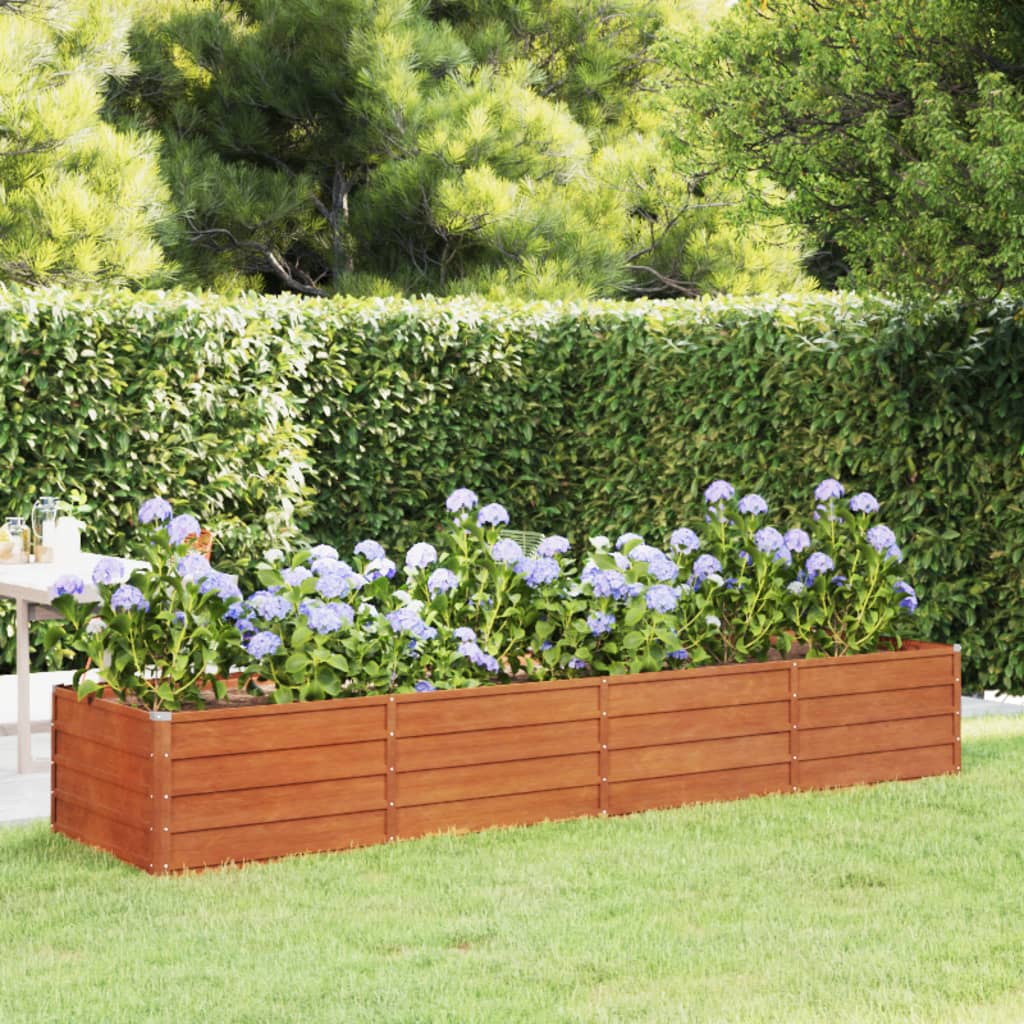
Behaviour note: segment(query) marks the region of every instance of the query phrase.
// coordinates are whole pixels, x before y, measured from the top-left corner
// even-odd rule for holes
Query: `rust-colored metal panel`
[[[404,772],[430,768],[452,767],[592,751],[598,749],[599,725],[597,719],[583,721],[482,730],[468,732],[398,738],[396,762],[399,771]]]
[[[385,771],[385,741],[383,737],[371,742],[344,744],[195,758],[179,760],[176,754],[173,764],[173,791],[177,794],[186,794],[241,789],[271,780],[279,785],[376,775]]]
[[[809,660],[801,663],[799,667],[801,697],[806,698],[933,686],[939,684],[953,682],[953,664],[952,655],[948,652],[926,656],[902,656],[900,652],[876,655],[877,660],[846,665],[825,664],[820,660]]]
[[[396,804],[399,808],[422,804],[464,800],[482,797],[569,788],[598,782],[598,752],[462,767],[396,773]]]
[[[950,714],[959,709],[954,707],[955,695],[953,684],[914,689],[806,699],[801,698],[801,730],[841,725],[924,717],[945,713]]]
[[[54,729],[58,737],[57,749],[53,757],[55,763],[73,772],[78,771],[106,781],[117,787],[148,793],[151,773],[151,758],[134,755],[99,742],[63,732],[59,723],[55,723]]]
[[[317,708],[307,715],[299,714],[284,715],[279,718],[265,715],[253,716],[245,714],[248,709],[238,709],[239,719],[219,717],[209,720],[191,717],[184,721],[175,721],[175,758],[183,758],[351,743],[383,738],[385,731],[385,705],[365,706],[348,706],[344,700]]]
[[[343,814],[384,808],[386,790],[384,773],[377,776],[287,785],[262,785],[247,789],[188,795],[176,795],[172,805],[172,831],[176,834],[196,830]],[[273,778],[264,777],[261,781],[272,782]]]
[[[818,760],[802,761],[801,788],[825,788],[913,778],[955,772],[955,743],[948,742],[943,745],[879,753],[864,754]]]
[[[846,755],[908,749],[954,742],[956,734],[956,719],[951,713],[932,717],[801,730],[800,756],[804,759],[828,758]]]
[[[170,862],[172,871],[190,867],[216,866],[223,863],[270,859],[297,853],[339,850],[385,842],[385,811],[381,810],[181,833],[172,835]]]
[[[599,717],[599,687],[596,683],[587,687],[575,687],[561,690],[546,688],[533,692],[521,688],[512,694],[499,687],[480,688],[472,691],[458,691],[459,698],[435,703],[398,700],[397,708],[397,737],[404,737],[571,721]]]
[[[694,803],[736,799],[750,796],[787,791],[790,787],[789,764],[768,765],[663,778],[611,783],[609,814],[623,814],[650,809],[671,807]]]
[[[149,870],[150,834],[147,827],[136,827],[103,815],[97,808],[62,799],[58,796],[55,801],[56,815],[53,826],[56,831],[94,847],[111,853],[123,860]]]
[[[147,792],[116,785],[105,779],[92,775],[85,771],[54,762],[53,792],[56,799],[71,804],[75,804],[126,825],[137,827],[148,827],[149,816],[152,812],[152,802]]]
[[[116,705],[112,706],[110,701],[78,702],[72,691],[67,691],[73,699],[70,704],[64,697],[54,704],[56,711],[55,723],[63,733],[87,739],[147,759],[151,749],[152,738],[149,718],[145,713],[133,714],[119,714]],[[97,718],[102,718],[102,725],[97,727]]]
[[[653,778],[780,763],[787,765],[791,759],[789,731],[750,737],[697,741],[687,743],[610,751],[610,779],[613,784],[624,780]]]
[[[643,715],[609,718],[609,748],[614,749],[680,742],[691,740],[747,736],[784,731],[789,728],[789,701],[780,701],[764,704],[750,704]]]
[[[593,785],[568,789],[417,806],[399,808],[397,834],[399,838],[408,838],[436,832],[477,830],[500,826],[525,825],[547,820],[557,820],[597,814],[599,807],[599,785]]]
[[[619,683],[613,679],[610,688],[610,717],[658,713],[674,711],[780,701],[789,699],[788,667],[783,663],[779,663],[768,670],[747,674],[733,672],[721,677],[709,676],[672,682],[653,682]]]

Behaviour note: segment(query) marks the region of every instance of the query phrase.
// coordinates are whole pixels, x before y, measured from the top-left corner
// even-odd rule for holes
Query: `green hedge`
[[[114,544],[138,499],[158,491],[189,505],[214,524],[228,565],[263,542],[242,524],[278,531],[289,521],[310,536],[346,547],[369,535],[395,545],[429,537],[446,494],[460,484],[507,504],[517,526],[574,535],[638,528],[660,541],[673,526],[700,515],[700,489],[718,475],[763,494],[782,513],[806,512],[813,485],[828,474],[875,493],[908,552],[908,573],[922,592],[922,635],[965,643],[968,685],[1024,688],[1024,467],[1024,389],[1018,368],[1024,344],[1024,306],[997,303],[979,323],[952,304],[923,310],[852,296],[783,300],[498,307],[472,301],[304,300],[288,297],[245,300],[112,294],[72,298],[61,292],[0,292],[5,425],[0,444],[15,466],[8,492],[31,497],[43,484],[87,486],[100,509],[94,543]]]

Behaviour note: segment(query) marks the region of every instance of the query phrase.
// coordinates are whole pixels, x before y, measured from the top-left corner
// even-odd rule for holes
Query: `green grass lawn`
[[[0,829],[0,1023],[26,1022],[198,1022],[591,1022],[921,1022],[953,1024],[1024,1022],[1024,719],[989,719],[966,723],[963,776],[687,808],[614,819],[595,819],[419,841],[174,878],[154,878],[50,833],[45,825]]]

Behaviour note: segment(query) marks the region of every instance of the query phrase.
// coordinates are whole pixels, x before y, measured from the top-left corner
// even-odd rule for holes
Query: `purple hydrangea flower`
[[[798,553],[810,547],[811,543],[811,538],[807,532],[799,528],[794,528],[787,531],[784,536],[784,542],[787,549],[791,552]]]
[[[866,534],[866,538],[869,544],[878,552],[886,552],[897,544],[895,533],[889,527],[880,524],[870,528]]]
[[[237,629],[244,637],[257,631],[254,622],[248,618],[244,617],[237,620],[235,624]]]
[[[545,557],[538,558],[522,558],[515,566],[515,572],[524,578],[525,583],[532,589],[558,581],[561,574],[561,569],[555,558]]]
[[[868,492],[860,492],[852,497],[849,502],[850,510],[856,513],[869,514],[878,512],[880,507],[879,503],[875,497]]]
[[[311,559],[310,566],[313,573],[318,576],[339,574],[349,576],[353,574],[354,570],[346,561],[326,555]]]
[[[910,613],[914,613],[917,609],[919,604],[918,597],[914,587],[904,581],[900,580],[893,585],[893,589],[905,595],[900,602],[900,607],[904,609]]]
[[[645,603],[650,610],[661,613],[667,613],[676,609],[678,603],[679,593],[675,588],[662,584],[655,584],[648,588],[645,595]]]
[[[393,632],[398,633],[407,632],[420,640],[431,640],[437,636],[437,630],[424,622],[416,610],[410,607],[404,607],[388,613],[386,619]]]
[[[496,658],[486,652],[474,641],[463,641],[458,648],[458,653],[467,658],[475,665],[483,668],[492,673],[499,673],[500,666]]]
[[[831,580],[832,585],[838,589],[843,588],[848,581],[847,577],[841,574],[834,575]]]
[[[586,621],[592,635],[596,637],[610,633],[616,622],[615,616],[609,613],[599,611],[591,614]]]
[[[886,554],[888,558],[892,558],[898,562],[902,562],[903,558],[901,549],[898,545],[894,544],[887,549]]]
[[[500,526],[509,524],[509,515],[506,509],[501,505],[497,503],[491,503],[480,508],[477,518],[477,525],[481,527],[486,526]]]
[[[246,613],[246,608],[244,602],[238,602],[232,604],[225,612],[222,618],[226,621],[236,621],[242,617]]]
[[[628,545],[633,544],[643,544],[643,537],[636,533],[628,532],[620,535],[615,542],[615,550],[620,551]]]
[[[391,579],[396,575],[397,567],[393,561],[386,557],[384,558],[376,559],[368,563],[365,570],[365,576],[368,581],[373,581],[379,578],[386,578]]]
[[[261,619],[273,621],[285,619],[290,613],[292,609],[292,604],[287,598],[266,590],[261,590],[250,596],[247,602],[249,609]]]
[[[354,554],[359,555],[370,561],[386,558],[386,553],[385,548],[377,541],[373,539],[365,539],[356,544],[354,548]]]
[[[209,562],[202,554],[192,551],[180,558],[177,563],[176,570],[179,576],[189,582],[197,582],[203,579],[213,571]]]
[[[692,571],[695,578],[699,580],[706,579],[709,575],[716,574],[720,574],[722,570],[721,564],[717,558],[709,554],[705,554],[700,556],[695,560]]]
[[[466,488],[458,488],[450,494],[446,500],[446,508],[448,512],[453,514],[464,510],[468,510],[477,506],[478,502],[478,497],[473,491]]]
[[[166,522],[171,518],[173,510],[169,502],[160,497],[154,497],[143,502],[138,511],[138,519],[140,523],[145,524],[156,522]]]
[[[428,692],[433,691],[436,689],[432,683],[425,679],[420,679],[414,685],[414,690],[417,692]]]
[[[738,503],[738,508],[739,512],[745,515],[762,515],[768,513],[768,506],[766,501],[759,495],[755,493],[751,493],[742,497]]]
[[[179,626],[185,626],[187,619],[185,613],[179,609],[173,614],[172,621]]]
[[[757,547],[760,551],[767,552],[775,552],[784,548],[785,543],[783,535],[774,527],[768,526],[757,530],[754,536],[754,540]]]
[[[307,579],[311,578],[314,574],[307,568],[302,565],[283,570],[281,575],[284,582],[291,587],[298,587]]]
[[[332,599],[346,596],[356,588],[353,584],[355,576],[345,574],[341,572],[323,574],[317,581],[316,590],[320,597],[327,599]]]
[[[346,625],[352,625],[355,616],[354,609],[347,603],[342,602],[317,605],[307,605],[304,609],[309,628],[316,633],[324,635],[336,632]]]
[[[567,665],[568,669],[578,671],[586,669],[589,667],[589,663],[585,660],[574,657],[569,659]]]
[[[680,661],[685,661],[689,660],[690,656],[688,652],[685,648],[682,648],[668,653],[667,657],[670,659]]]
[[[73,596],[82,594],[84,589],[84,582],[81,577],[71,574],[65,574],[57,578],[51,589],[51,596],[55,598],[61,596],[69,595]]]
[[[111,607],[117,610],[126,611],[137,609],[144,612],[149,610],[150,604],[140,589],[130,584],[125,583],[120,585],[110,598]]]
[[[833,478],[827,478],[820,483],[816,488],[814,494],[816,500],[823,503],[830,500],[842,498],[845,492],[844,488],[840,482]]]
[[[463,626],[453,630],[453,636],[461,642],[475,642],[477,639],[477,634],[472,628]]]
[[[319,544],[310,549],[309,556],[309,561],[312,562],[318,559],[325,558],[335,560],[339,560],[339,553],[337,549],[329,545],[323,544]]]
[[[671,548],[684,554],[688,554],[699,549],[701,543],[697,534],[691,529],[682,527],[675,530],[670,537],[669,544]]]
[[[595,568],[590,574],[584,573],[585,581],[589,583],[595,596],[600,597],[611,597],[619,600],[627,588],[627,582],[624,575],[615,570],[603,570]]]
[[[269,631],[263,631],[253,634],[244,644],[245,649],[252,658],[258,660],[276,653],[281,645],[281,638],[274,633]]]
[[[492,545],[490,553],[492,558],[496,561],[508,565],[514,564],[523,558],[523,553],[519,544],[515,541],[509,538],[501,538]]]
[[[127,575],[127,567],[122,559],[111,557],[102,557],[93,569],[92,580],[95,585],[114,585],[120,583]]]
[[[199,585],[200,593],[204,594],[214,591],[223,601],[241,600],[242,594],[235,576],[212,569]]]
[[[715,480],[706,489],[704,493],[705,502],[711,505],[715,505],[733,498],[735,494],[735,489],[729,482],[722,480]]]
[[[628,553],[628,557],[631,562],[642,562],[646,563],[666,557],[663,551],[651,545],[647,544],[642,542],[632,547]]]
[[[174,547],[183,544],[191,537],[197,537],[201,532],[200,522],[193,516],[189,514],[181,514],[171,519],[167,524],[167,532],[171,543]]]
[[[438,568],[432,572],[427,581],[427,587],[429,592],[432,597],[440,593],[447,593],[458,587],[459,580],[456,574],[450,570],[445,568]]]
[[[438,556],[436,549],[430,544],[425,542],[419,542],[411,546],[406,555],[405,566],[407,571],[414,571],[427,568],[428,566],[437,562]]]
[[[834,562],[826,553],[818,551],[813,553],[806,559],[805,566],[805,570],[809,578],[812,580],[819,575],[830,572],[834,569]]]
[[[653,560],[647,563],[649,575],[662,582],[673,582],[677,577],[679,572],[679,568],[671,559],[664,555],[661,557]]]
[[[546,558],[551,558],[561,554],[567,553],[570,549],[570,542],[564,536],[558,535],[551,535],[541,540],[536,549],[536,553],[539,557]]]

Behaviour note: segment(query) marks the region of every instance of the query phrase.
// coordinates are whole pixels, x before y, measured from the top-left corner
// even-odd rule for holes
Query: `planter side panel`
[[[52,797],[51,826],[54,831],[115,854],[122,859],[149,870],[153,843],[153,739],[148,715],[107,701],[79,702],[73,691],[65,687],[54,690],[52,722]]]

